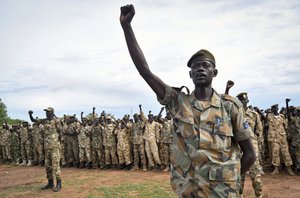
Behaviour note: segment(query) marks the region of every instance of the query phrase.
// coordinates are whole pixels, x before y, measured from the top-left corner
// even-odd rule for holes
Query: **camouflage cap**
[[[54,109],[51,107],[47,107],[49,108],[44,109],[44,111],[50,112],[54,112]]]
[[[193,59],[196,59],[194,58],[199,57],[199,58],[212,62],[215,66],[215,59],[212,53],[211,54],[208,50],[202,49],[198,51],[194,54],[192,56],[189,60],[187,64],[188,68],[189,66],[190,68],[193,61]]]
[[[248,100],[247,92],[243,92],[239,93],[236,97],[240,100]]]

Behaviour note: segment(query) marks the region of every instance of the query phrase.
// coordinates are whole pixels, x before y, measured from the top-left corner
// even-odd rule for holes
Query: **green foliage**
[[[1,97],[0,100],[0,123],[4,123],[4,122],[7,118],[8,117],[7,114],[7,108],[5,104],[4,105],[4,101],[3,103]]]
[[[0,97],[0,124],[3,125],[1,124],[5,122],[5,121],[10,125],[14,124],[18,124],[22,123],[23,120],[17,119],[11,119],[7,114],[7,108],[5,104]]]

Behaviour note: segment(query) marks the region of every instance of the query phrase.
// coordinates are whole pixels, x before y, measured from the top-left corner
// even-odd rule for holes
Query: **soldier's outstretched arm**
[[[136,67],[140,74],[143,78],[156,94],[159,99],[163,99],[165,94],[165,85],[163,81],[158,77],[152,73],[148,66],[147,62],[141,49],[135,37],[131,24],[132,19],[135,14],[135,10],[133,5],[130,5],[132,4],[121,7],[120,22],[123,29],[128,49],[131,57]]]

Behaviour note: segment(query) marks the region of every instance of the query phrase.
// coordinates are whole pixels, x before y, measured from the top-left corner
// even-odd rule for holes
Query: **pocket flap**
[[[238,176],[239,172],[238,172],[237,168],[230,166],[232,167],[228,167],[224,166],[226,167],[211,167],[210,171],[209,172],[209,179],[212,180],[229,181],[237,181]]]

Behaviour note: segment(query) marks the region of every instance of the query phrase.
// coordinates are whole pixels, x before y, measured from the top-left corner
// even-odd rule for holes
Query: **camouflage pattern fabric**
[[[106,130],[105,131],[104,139],[105,143],[105,164],[107,165],[111,165],[111,164],[115,165],[118,164],[117,154],[115,153],[117,152],[116,145],[116,141],[114,133],[113,135],[114,124],[110,123],[112,124],[107,124],[105,127]]]
[[[160,165],[161,163],[161,162],[158,151],[158,147],[157,143],[159,136],[159,127],[158,123],[153,121],[151,124],[149,121],[145,121],[145,129],[143,138],[145,139],[145,149],[148,160],[149,166],[152,167],[155,165],[154,162]],[[144,118],[143,120],[145,120]]]
[[[25,127],[21,126],[20,130],[21,146],[21,157],[23,161],[25,161],[31,159],[30,152],[30,145],[29,134],[29,130]]]
[[[117,151],[119,162],[119,164],[124,164],[125,162],[127,166],[128,165],[131,164],[131,160],[130,145],[130,128],[126,128],[125,125],[123,129],[121,126],[121,124],[115,129],[115,133],[117,136],[118,143],[117,144]]]
[[[281,152],[283,159],[284,162],[286,166],[290,166],[293,164],[292,161],[289,151],[288,146],[285,129],[284,127],[286,126],[286,122],[283,116],[281,115],[275,115],[272,113],[270,113],[267,118],[268,120],[269,127],[268,140],[271,142],[272,162],[273,165],[279,167],[280,165],[280,152]]]
[[[262,195],[262,184],[260,171],[261,169],[259,154],[260,153],[258,143],[259,139],[262,135],[262,125],[259,117],[257,113],[254,111],[248,108],[246,111],[246,117],[249,124],[254,133],[252,134],[251,138],[255,151],[257,157],[254,163],[249,169],[250,176],[252,181],[252,185],[255,192],[256,197],[261,197]],[[243,194],[245,178],[245,175],[241,175],[241,183],[240,194]],[[259,136],[256,135],[259,134]]]
[[[133,159],[135,168],[136,166],[137,168],[140,162],[140,160],[143,167],[144,168],[146,168],[146,160],[144,142],[143,136],[144,132],[144,126],[145,128],[144,122],[140,121],[133,123],[132,129],[132,132],[134,148],[134,159]]]
[[[59,120],[55,117],[51,120],[45,120],[45,122],[43,126],[44,134],[44,138],[45,158],[45,165],[46,169],[47,179],[53,179],[54,176],[57,179],[61,179],[60,164],[60,154],[59,150],[60,146],[59,137],[59,133],[61,133],[61,124]]]
[[[78,139],[77,134],[79,134],[80,130],[81,127],[79,122],[74,122],[69,124],[68,124],[66,133],[67,141],[67,156],[69,163],[78,163],[79,161],[78,143]]]
[[[165,120],[163,123],[161,133],[161,158],[162,164],[166,165],[164,166],[169,166],[170,164],[170,155],[172,148],[172,142],[173,136],[172,138],[173,130],[173,120]]]
[[[2,142],[3,158],[6,160],[10,160],[12,159],[11,154],[11,149],[10,145],[11,141],[11,134],[9,130],[3,129],[2,130]]]
[[[86,161],[91,161],[91,144],[90,140],[91,130],[92,130],[91,126],[86,125],[81,127],[80,134],[78,135],[79,149],[79,156],[80,162]]]
[[[93,166],[95,167],[100,166],[104,166],[104,153],[102,147],[103,141],[103,137],[104,127],[100,125],[94,125],[91,130],[92,142],[92,158]]]
[[[11,136],[11,147],[12,157],[13,161],[17,164],[19,163],[21,159],[20,146],[20,140],[19,135],[17,131],[18,130],[12,129]]]
[[[164,99],[158,101],[163,105],[167,105],[174,120],[173,145],[171,156],[171,185],[173,189],[179,197],[238,197],[240,185],[240,150],[237,141],[250,140],[251,130],[245,118],[245,114],[242,105],[236,98],[226,95],[221,96],[214,91],[210,101],[203,103],[195,98],[194,91],[191,95],[187,95],[168,86],[166,86]]]

